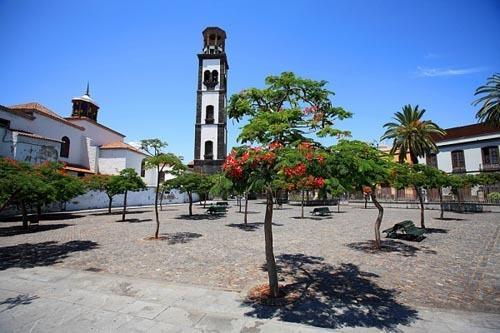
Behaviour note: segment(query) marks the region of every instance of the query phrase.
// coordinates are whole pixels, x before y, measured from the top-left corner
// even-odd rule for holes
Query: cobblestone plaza
[[[471,214],[446,213],[447,219],[438,221],[439,211],[425,211],[429,231],[421,242],[383,239],[383,252],[372,251],[373,225],[377,210],[341,206],[340,213],[333,213],[331,217],[309,217],[300,220],[300,207],[284,205],[282,209],[275,209],[273,226],[275,251],[283,283],[296,282],[302,277],[317,273],[315,280],[323,279],[321,272],[330,274],[334,279],[324,282],[360,289],[368,282],[393,294],[396,300],[406,305],[499,313],[498,283],[500,266],[498,241],[500,226],[498,215],[493,213]],[[121,215],[96,212],[51,215],[27,233],[22,230],[19,222],[0,222],[0,269],[49,266],[104,273],[245,292],[251,287],[266,282],[263,230],[264,205],[258,201],[251,201],[249,207],[249,227],[242,227],[243,216],[233,201],[226,216],[207,216],[203,207],[196,204],[193,217],[187,216],[187,205],[168,205],[160,212],[162,241],[144,240],[154,232],[153,208],[140,208],[129,211],[127,222],[119,222]],[[396,222],[407,219],[418,221],[419,211],[408,209],[386,209],[381,230],[387,228]]]

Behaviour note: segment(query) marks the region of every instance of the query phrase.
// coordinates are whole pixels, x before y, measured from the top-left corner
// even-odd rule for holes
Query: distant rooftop
[[[479,124],[473,124],[469,125],[445,129],[446,135],[442,137],[438,136],[434,136],[435,142],[438,143],[446,141],[461,139],[469,138],[471,137],[482,136],[490,134],[500,134],[500,128],[491,125]]]

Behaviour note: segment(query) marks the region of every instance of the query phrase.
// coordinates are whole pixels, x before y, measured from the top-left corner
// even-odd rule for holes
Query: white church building
[[[124,142],[125,135],[98,122],[99,105],[92,99],[87,85],[86,92],[83,96],[72,98],[72,116],[65,117],[36,102],[7,106],[0,105],[0,157],[9,157],[16,160],[37,164],[47,161],[62,162],[66,171],[74,176],[81,177],[91,174],[105,174],[114,175],[126,168],[133,168],[143,179],[148,187],[147,191],[130,193],[128,200],[130,205],[153,204],[156,181],[156,170],[145,170],[143,161],[148,155],[135,147]],[[106,206],[107,198],[104,193],[90,192],[67,203],[66,208],[70,209],[102,208]],[[164,202],[186,202],[185,195],[177,193],[171,193]],[[118,196],[113,200],[116,205],[121,205],[122,199]]]

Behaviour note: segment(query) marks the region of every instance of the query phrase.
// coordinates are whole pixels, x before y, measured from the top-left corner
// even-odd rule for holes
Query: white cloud
[[[419,77],[431,77],[448,76],[452,76],[465,75],[479,72],[484,71],[484,68],[479,67],[463,68],[458,69],[448,68],[427,68],[418,66],[416,74]]]

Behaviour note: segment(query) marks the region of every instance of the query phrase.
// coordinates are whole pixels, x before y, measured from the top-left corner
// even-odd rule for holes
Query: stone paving
[[[375,313],[370,320],[387,315],[376,306],[403,314],[402,321],[411,317],[413,307],[439,308],[483,312],[500,313],[499,279],[500,275],[499,243],[500,215],[495,213],[469,214],[446,213],[447,220],[434,219],[440,214],[436,211],[426,211],[427,227],[432,230],[422,242],[384,239],[384,252],[372,251],[373,223],[378,212],[374,209],[364,209],[341,206],[341,213],[334,213],[331,217],[298,219],[301,208],[287,205],[274,211],[274,231],[275,252],[284,282],[293,282],[308,290],[302,306],[319,309],[316,313],[294,320],[316,326],[335,327],[355,319],[346,317],[339,323],[339,314],[331,308],[353,311],[353,304],[363,305]],[[227,217],[211,217],[203,214],[205,210],[196,204],[194,210],[195,216],[187,218],[187,205],[166,206],[160,214],[162,241],[144,240],[154,233],[153,208],[142,208],[131,211],[126,222],[118,222],[120,215],[106,215],[94,212],[52,216],[31,233],[23,233],[18,227],[21,222],[0,222],[0,271],[12,268],[48,266],[158,280],[174,283],[212,287],[244,293],[252,286],[266,282],[263,229],[264,205],[258,201],[250,201],[249,228],[241,227],[243,217],[233,202]],[[406,218],[418,222],[419,211],[408,209],[386,209],[382,230]],[[287,313],[272,313],[256,308],[254,315],[264,318],[279,317],[287,321]],[[289,312],[301,310],[299,305]]]
[[[417,308],[404,321],[401,313],[384,316],[385,322],[367,321],[371,309],[361,305],[356,312],[350,311],[353,321],[341,320],[327,327],[314,327],[308,322],[302,324],[284,320],[280,318],[264,319],[249,315],[256,310],[248,304],[242,304],[242,295],[232,292],[119,276],[107,274],[57,268],[53,267],[11,268],[0,272],[0,329],[1,333],[29,332],[52,333],[57,332],[70,333],[85,332],[185,332],[300,333],[308,333],[328,331],[370,333],[383,331],[406,332],[474,332],[493,333],[498,331],[500,320],[496,314],[441,311]],[[347,318],[338,313],[337,318]],[[361,316],[362,310],[366,312],[365,317]],[[304,314],[296,313],[297,318]]]

